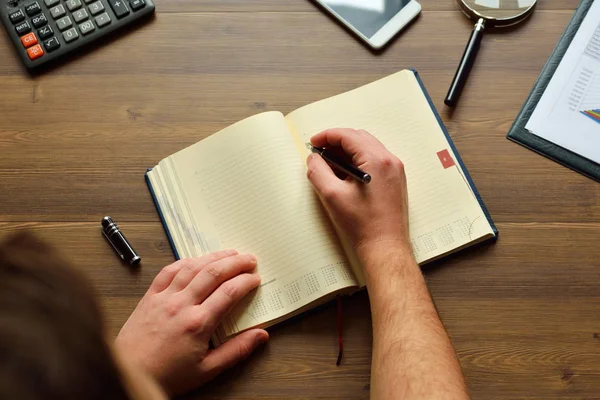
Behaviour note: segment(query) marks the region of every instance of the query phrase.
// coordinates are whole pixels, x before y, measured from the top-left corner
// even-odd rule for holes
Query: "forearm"
[[[373,351],[371,389],[371,399],[468,399],[469,397],[455,352],[435,309],[424,280],[408,246],[402,246],[392,250],[387,246],[381,246],[362,253],[362,257],[365,267],[373,320]]]

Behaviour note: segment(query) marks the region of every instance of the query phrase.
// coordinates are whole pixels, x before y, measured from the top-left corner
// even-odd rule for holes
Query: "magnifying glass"
[[[488,28],[500,28],[515,25],[523,21],[529,17],[533,11],[536,4],[537,0],[457,0],[462,11],[471,19],[477,21],[455,75],[451,86],[445,100],[445,104],[450,107],[454,107],[457,103],[473,65],[479,50],[484,30]]]

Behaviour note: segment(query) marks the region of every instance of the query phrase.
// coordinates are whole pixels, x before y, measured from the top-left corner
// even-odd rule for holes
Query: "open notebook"
[[[308,154],[305,144],[313,134],[332,127],[349,127],[367,130],[377,137],[404,162],[408,180],[410,231],[414,254],[420,265],[473,244],[496,237],[497,232],[440,119],[427,96],[416,71],[406,70],[350,92],[303,107],[284,117],[280,112],[268,112],[245,119],[165,159],[147,173],[146,178],[177,258],[200,256],[224,248],[257,254],[262,284],[230,313],[213,338],[217,345],[244,330],[254,327],[267,327],[334,298],[337,294],[355,291],[365,285],[360,266],[350,249],[341,242],[306,177],[305,160]]]

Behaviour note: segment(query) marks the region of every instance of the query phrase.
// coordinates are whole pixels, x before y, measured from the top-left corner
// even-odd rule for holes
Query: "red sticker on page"
[[[455,163],[448,150],[444,150],[437,153],[437,154],[441,162],[444,169],[447,169],[454,166],[456,164]]]

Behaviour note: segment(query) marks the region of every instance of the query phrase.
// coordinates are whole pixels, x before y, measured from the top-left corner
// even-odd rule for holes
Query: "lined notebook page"
[[[387,148],[404,162],[408,181],[410,225],[410,234],[417,262],[423,263],[493,233],[492,229],[456,162],[454,154],[433,113],[413,72],[403,71],[347,93],[306,106],[289,114],[286,120],[296,139],[297,147],[307,156],[303,143],[308,142],[312,135],[329,128],[347,127],[367,130],[379,139]]]
[[[261,287],[234,310],[222,326],[225,336],[259,325],[288,314],[330,293],[357,285],[335,233],[306,178],[305,162],[299,155],[293,138],[281,113],[263,113],[242,121],[172,156],[160,164],[161,173],[169,177],[164,179],[177,184],[169,193],[181,192],[169,211],[180,217],[171,217],[182,231],[179,235],[186,241],[186,256],[200,255],[225,248],[256,254],[259,260],[258,269],[262,279]]]

